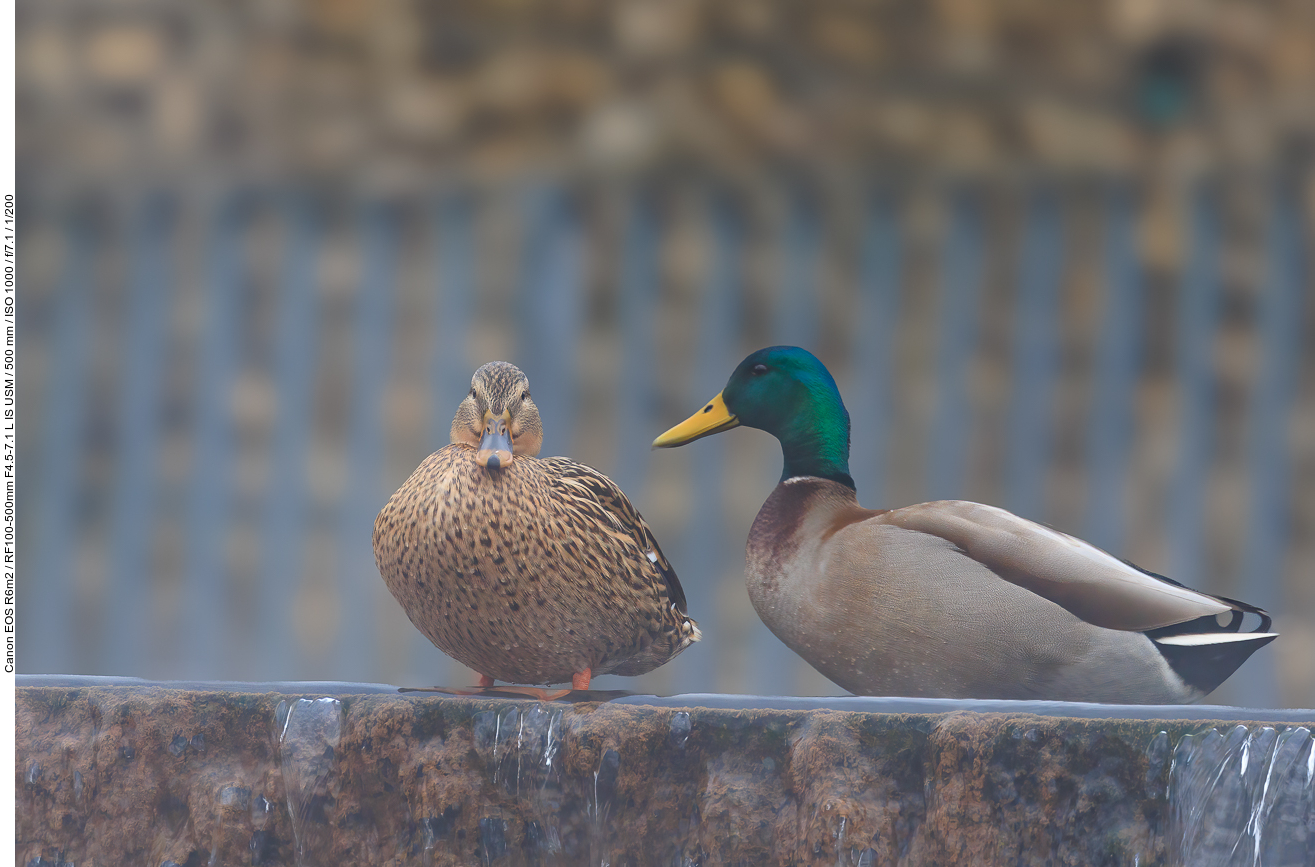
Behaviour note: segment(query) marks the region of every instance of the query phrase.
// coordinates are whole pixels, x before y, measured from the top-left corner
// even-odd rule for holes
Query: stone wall
[[[25,0],[18,5],[19,159],[25,181],[201,180],[209,176],[346,178],[372,186],[403,186],[447,172],[500,175],[543,166],[625,170],[663,164],[735,172],[754,166],[894,165],[977,172],[1023,167],[1107,171],[1161,166],[1263,165],[1308,151],[1315,138],[1315,10],[1301,0],[1246,3],[1199,0],[1109,0],[1087,3],[829,0],[825,2],[658,0],[506,0],[502,2],[317,0],[169,3],[152,0]]]
[[[1305,821],[1313,803],[1305,772],[1312,741],[1306,727],[1225,724],[1223,736],[1203,722],[1073,719],[1018,713],[897,714],[558,703],[386,695],[263,694],[120,687],[26,688],[18,690],[17,856],[25,864],[348,864],[879,865],[1050,865],[1205,864],[1237,847],[1266,852],[1266,863],[1301,865],[1315,852]]]

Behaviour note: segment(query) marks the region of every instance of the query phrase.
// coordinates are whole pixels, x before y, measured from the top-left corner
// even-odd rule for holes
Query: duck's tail
[[[1279,634],[1271,631],[1272,617],[1263,609],[1229,598],[1220,596],[1216,598],[1232,607],[1228,622],[1221,624],[1215,616],[1205,616],[1151,630],[1145,632],[1173,670],[1189,686],[1205,694],[1212,691],[1234,672],[1257,650],[1274,640]],[[1253,629],[1245,632],[1240,630],[1247,614],[1257,615],[1259,622]]]

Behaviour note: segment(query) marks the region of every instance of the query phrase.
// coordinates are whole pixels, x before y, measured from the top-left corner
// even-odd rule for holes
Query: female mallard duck
[[[746,579],[751,600],[764,623],[786,644],[839,686],[859,694],[1174,704],[1198,700],[1221,683],[1257,649],[1272,640],[1269,615],[1254,606],[1197,592],[1124,562],[1080,540],[990,506],[960,501],[943,501],[879,511],[860,508],[848,469],[850,420],[832,376],[814,356],[800,348],[780,346],[754,352],[737,367],[724,390],[695,415],[656,438],[655,447],[674,447],[741,425],[763,429],[781,441],[784,458],[783,477],[753,522],[747,545]],[[1256,632],[1238,632],[1245,611],[1261,618]]]
[[[574,689],[587,689],[593,674],[640,675],[664,664],[701,637],[695,622],[687,617],[683,588],[643,518],[608,476],[564,457],[536,458],[542,442],[541,422],[524,374],[510,363],[492,362],[479,368],[451,426],[451,443],[429,456],[382,508],[372,533],[377,565],[386,583],[413,623],[440,649],[480,674],[480,687],[492,687],[494,679],[527,685],[571,682]]]

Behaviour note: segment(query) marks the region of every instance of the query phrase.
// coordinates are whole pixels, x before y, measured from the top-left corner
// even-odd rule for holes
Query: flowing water
[[[1225,730],[1212,729],[1182,737],[1174,751],[1167,792],[1171,813],[1169,833],[1171,863],[1181,865],[1218,865],[1222,867],[1308,867],[1315,864],[1315,757],[1310,730],[1306,727],[1279,728],[1238,726]]]

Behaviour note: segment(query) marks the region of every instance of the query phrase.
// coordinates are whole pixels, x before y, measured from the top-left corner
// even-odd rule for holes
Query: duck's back
[[[496,679],[519,683],[557,683],[570,681],[573,672],[640,674],[664,663],[690,642],[694,624],[683,616],[684,600],[678,580],[634,507],[603,474],[566,459],[518,456],[510,465],[494,471],[477,465],[472,447],[455,444],[439,449],[422,463],[381,510],[374,528],[375,559],[385,581],[414,624],[441,649],[468,666]]]
[[[886,522],[886,513],[864,510],[836,485],[818,480],[782,484],[764,506],[750,536],[747,579],[752,600],[764,622],[788,645],[841,687],[860,694],[1116,702],[1173,703],[1199,698],[1172,671],[1146,635],[1092,626],[1053,602],[1003,579],[949,542]]]

